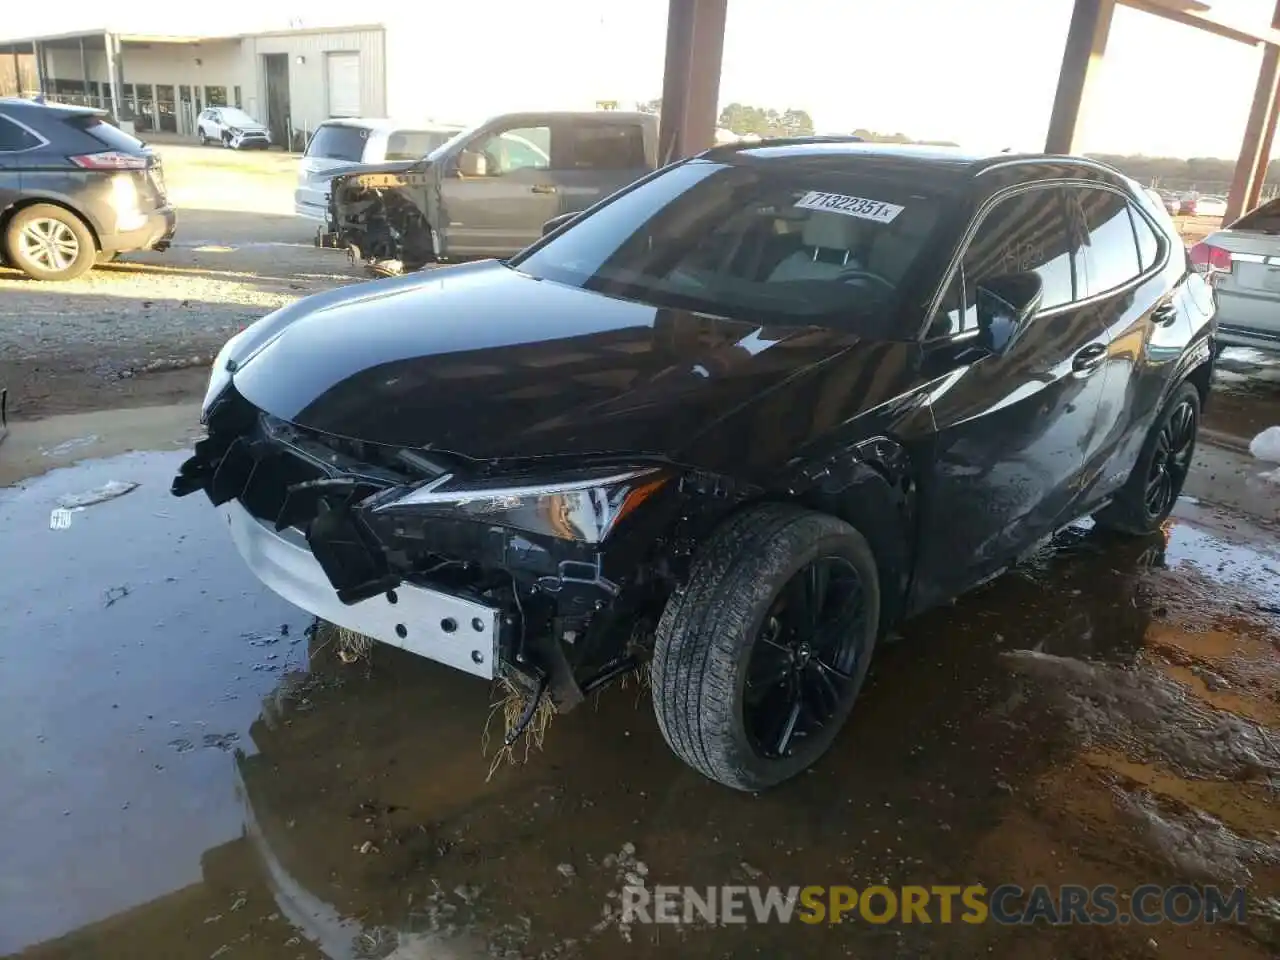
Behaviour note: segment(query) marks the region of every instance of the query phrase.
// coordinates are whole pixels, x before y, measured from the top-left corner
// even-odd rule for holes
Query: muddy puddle
[[[1184,502],[1166,537],[1121,542],[1081,528],[1068,531],[1021,569],[914,623],[880,652],[852,721],[822,765],[788,786],[758,797],[730,793],[680,765],[662,742],[643,683],[613,689],[549,725],[542,750],[492,773],[483,737],[493,698],[486,684],[384,647],[347,664],[334,637],[252,583],[207,504],[166,495],[177,454],[125,456],[52,473],[20,490],[0,492],[0,540],[26,545],[23,563],[0,580],[4,635],[0,651],[0,805],[0,952],[31,958],[164,957],[220,958],[729,957],[1266,958],[1280,951],[1280,796],[1280,566],[1275,535],[1243,519]],[[1179,884],[1244,885],[1250,909],[1246,924],[1064,927],[909,923],[650,925],[621,923],[619,904],[625,885],[998,884]],[[62,530],[48,524],[59,497],[118,480],[140,484],[128,493],[74,513]]]

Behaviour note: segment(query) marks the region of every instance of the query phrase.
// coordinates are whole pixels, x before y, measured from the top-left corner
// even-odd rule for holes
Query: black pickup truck
[[[484,257],[509,257],[538,238],[547,220],[583,210],[655,168],[657,159],[658,117],[642,113],[599,111],[503,114],[462,132],[422,159],[366,166],[333,179],[330,190],[329,224],[316,234],[317,246],[347,249],[353,262],[364,262],[377,272],[391,274],[415,270],[431,262]]]

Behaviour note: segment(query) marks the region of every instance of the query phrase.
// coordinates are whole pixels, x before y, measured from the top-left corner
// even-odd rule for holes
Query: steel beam
[[[708,148],[714,144],[727,4],[727,0],[669,0],[666,49],[659,137],[659,163],[665,164]]]
[[[1192,0],[1119,0],[1122,4],[1162,18],[1211,33],[1225,38],[1252,45],[1262,43],[1280,46],[1280,32],[1275,25],[1268,29],[1241,22],[1237,19],[1216,13],[1208,4]]]
[[[111,90],[111,106],[110,110],[113,122],[118,125],[120,121],[120,103],[122,95],[122,76],[121,47],[117,36],[108,32],[103,34],[107,69]]]
[[[1224,223],[1230,223],[1257,203],[1266,175],[1275,128],[1275,112],[1280,105],[1277,101],[1277,85],[1280,81],[1280,48],[1268,45],[1264,47],[1253,99],[1229,194]],[[1280,28],[1280,0],[1277,0],[1272,19],[1272,28]]]
[[[1081,119],[1089,88],[1104,55],[1115,7],[1115,0],[1075,0],[1064,51],[1061,69],[1046,140],[1045,152],[1051,154],[1069,154],[1075,151]]]

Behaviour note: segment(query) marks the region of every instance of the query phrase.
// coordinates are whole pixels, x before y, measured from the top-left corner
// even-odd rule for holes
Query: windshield
[[[130,153],[137,153],[146,149],[145,143],[108,122],[101,119],[95,115],[77,114],[67,115],[64,122],[87,134],[110,149]]]
[[[223,123],[245,125],[257,125],[257,121],[244,111],[236,108],[220,108]]]
[[[526,274],[622,298],[765,322],[816,324],[851,329],[885,319],[895,312],[910,272],[931,239],[941,211],[941,202],[912,182],[871,173],[853,159],[845,170],[807,166],[803,163],[695,160],[675,167],[626,192],[545,245],[511,261],[511,266]]]
[[[449,140],[457,132],[453,130],[420,130],[403,129],[393,131],[388,138],[386,150],[386,161],[415,160],[424,157]]]
[[[308,157],[357,162],[362,160],[366,143],[369,137],[369,129],[339,124],[323,124],[315,131],[304,155]]]
[[[446,141],[427,155],[427,159],[435,161],[447,155],[451,154],[455,145],[469,138],[471,131],[470,129],[462,129],[453,135]]]
[[[1250,211],[1233,223],[1229,225],[1229,229],[1252,231],[1271,234],[1280,233],[1280,199],[1273,199]]]

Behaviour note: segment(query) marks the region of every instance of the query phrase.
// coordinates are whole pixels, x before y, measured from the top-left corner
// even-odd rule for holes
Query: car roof
[[[320,126],[343,126],[366,129],[374,131],[387,131],[407,129],[414,130],[459,131],[464,129],[463,125],[426,119],[417,119],[377,117],[375,118],[336,118],[324,121]]]
[[[698,155],[707,159],[719,160],[739,157],[758,162],[789,160],[807,160],[816,164],[829,163],[833,165],[853,159],[873,160],[881,169],[926,173],[936,180],[968,181],[996,169],[1015,171],[1024,167],[1029,180],[1046,175],[1046,168],[1052,168],[1059,177],[1065,168],[1073,176],[1113,183],[1118,179],[1129,185],[1129,179],[1119,170],[1103,162],[1081,156],[1039,153],[983,152],[937,145],[868,142],[855,137],[823,137],[768,138],[760,141],[720,144]]]
[[[85,106],[57,103],[42,103],[31,99],[10,97],[0,97],[0,109],[16,111],[20,112],[25,111],[59,113],[66,115],[93,115],[102,116],[106,115],[106,111],[99,109]]]

